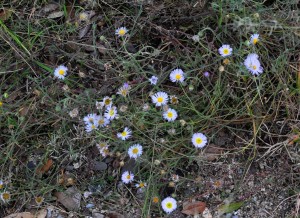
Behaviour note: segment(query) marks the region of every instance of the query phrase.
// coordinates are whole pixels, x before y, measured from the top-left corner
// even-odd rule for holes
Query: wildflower
[[[175,174],[172,174],[171,178],[174,182],[178,182],[179,180],[179,175]]]
[[[100,154],[104,157],[106,157],[109,153],[109,148],[108,150],[109,145],[108,144],[104,142],[100,142],[99,144],[96,144],[96,146],[98,149]]]
[[[88,133],[93,131],[94,130],[98,129],[97,128],[97,126],[93,123],[88,123],[87,125],[86,123],[85,129],[87,133],[88,131]]]
[[[99,110],[103,108],[103,106],[102,102],[96,101],[96,104],[95,102],[96,109],[98,109]]]
[[[174,121],[177,117],[178,116],[176,111],[173,109],[169,108],[166,112],[163,113],[163,118],[167,120],[169,122]]]
[[[87,114],[89,115],[85,116],[83,120],[84,120],[85,124],[90,124],[94,123],[97,117],[97,115],[95,114]]]
[[[226,58],[223,60],[223,64],[226,65],[228,65],[230,62],[230,60]]]
[[[125,140],[131,137],[131,135],[132,131],[127,127],[124,127],[126,128],[122,131],[124,132],[118,133],[117,132],[117,137],[123,140]]]
[[[0,180],[0,188],[1,190],[4,186],[4,184],[2,180]]]
[[[144,104],[143,107],[143,111],[148,111],[150,108],[149,104]]]
[[[170,213],[176,209],[177,207],[177,203],[175,199],[171,197],[168,197],[164,199],[161,203],[163,209],[166,213]]]
[[[2,201],[6,203],[7,202],[11,199],[11,196],[9,192],[5,192],[1,193],[1,197],[0,195]]]
[[[251,44],[256,45],[259,41],[259,34],[253,34],[252,36],[251,34],[250,40]]]
[[[79,20],[82,21],[87,21],[88,19],[88,14],[85,12],[81,12],[79,15]]]
[[[158,80],[158,77],[154,76],[152,76],[149,80],[151,85],[156,85]]]
[[[95,122],[97,123],[97,126],[102,127],[104,127],[108,125],[110,121],[110,120],[102,116],[98,116],[98,114],[95,118]]]
[[[170,96],[170,100],[171,104],[178,104],[178,99],[175,95],[171,95],[173,96]]]
[[[140,183],[135,184],[135,187],[138,188],[144,188],[148,185],[147,184],[141,181],[138,182]]]
[[[126,27],[121,27],[117,29],[116,28],[115,34],[120,37],[124,36],[128,31]]]
[[[134,177],[134,174],[130,173],[132,172],[126,171],[122,174],[122,179],[123,183],[127,184],[133,181]]]
[[[254,75],[258,75],[262,73],[263,72],[263,68],[262,68],[260,63],[258,59],[258,55],[254,53],[253,54],[249,54],[246,59],[245,58],[244,64],[249,71]]]
[[[107,108],[106,112],[104,114],[105,118],[109,120],[113,120],[116,116],[117,114],[117,110],[115,106]]]
[[[200,133],[194,133],[192,137],[192,142],[194,146],[198,148],[202,148],[206,145],[207,141],[207,137],[204,134]]]
[[[163,92],[157,92],[157,93],[151,96],[152,100],[152,101],[156,106],[160,106],[165,105],[168,103],[168,97],[167,93]]]
[[[111,98],[107,96],[106,95],[103,99],[102,104],[103,106],[107,108],[107,107],[111,107],[112,103],[112,98]]]
[[[73,118],[77,117],[79,113],[78,108],[74,108],[73,110],[69,112],[69,116],[72,118]]]
[[[204,77],[208,78],[210,75],[210,73],[206,71],[206,72],[203,73]]]
[[[124,85],[118,89],[117,95],[118,94],[119,94],[123,96],[124,97],[126,97],[129,93],[129,91],[131,88],[130,84],[129,86],[128,83],[124,83]]]
[[[141,156],[143,152],[142,146],[139,144],[135,144],[131,146],[128,150],[128,154],[130,157],[131,158],[137,159],[137,157]]]
[[[221,180],[214,180],[216,181],[211,180],[212,187],[215,189],[217,189],[222,188],[223,184],[223,181]]]
[[[155,195],[152,199],[153,203],[155,203],[155,204],[159,202],[159,198],[156,196]]]
[[[35,201],[37,205],[41,205],[43,203],[44,199],[44,198],[40,196],[36,196],[38,197],[35,197]]]
[[[67,72],[68,68],[62,65],[58,66],[54,71],[54,76],[58,78],[58,79],[62,79],[63,80],[67,74]]]
[[[180,69],[173,69],[175,70],[171,71],[170,76],[170,80],[173,82],[183,82],[185,78],[184,76],[184,72]]]
[[[230,56],[232,53],[232,47],[231,49],[230,45],[221,45],[223,46],[218,49],[219,53],[222,57]]]

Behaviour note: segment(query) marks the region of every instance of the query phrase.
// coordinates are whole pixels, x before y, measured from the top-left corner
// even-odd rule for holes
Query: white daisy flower
[[[128,83],[124,83],[124,85],[118,89],[117,95],[118,94],[119,94],[123,96],[124,97],[126,97],[128,95],[131,88],[131,87]]]
[[[123,140],[125,140],[131,137],[131,135],[132,131],[127,127],[124,127],[126,128],[122,131],[124,132],[118,133],[117,132],[117,137]]]
[[[122,178],[121,178],[123,182],[123,183],[127,184],[133,181],[134,177],[134,174],[130,172],[126,171],[122,174]]]
[[[230,56],[232,53],[232,47],[231,49],[230,45],[221,45],[223,46],[218,49],[219,53],[222,57]]]
[[[58,78],[58,79],[62,79],[63,80],[67,74],[67,72],[68,68],[62,65],[58,66],[54,71],[54,76]]]
[[[141,145],[139,144],[135,144],[131,146],[128,150],[128,154],[130,157],[131,158],[137,159],[137,157],[141,156],[143,152],[143,149]]]
[[[83,118],[83,119],[85,123],[85,124],[89,124],[94,123],[97,117],[97,115],[93,113],[94,114],[89,114]]]
[[[163,209],[166,213],[170,213],[175,210],[176,210],[177,206],[177,202],[174,198],[170,197],[168,197],[164,199],[161,203],[161,205]]]
[[[176,111],[176,110],[169,108],[168,110],[163,113],[163,118],[167,120],[169,122],[174,121],[178,116],[177,112]]]
[[[106,157],[109,153],[109,148],[108,150],[109,145],[107,143],[103,142],[102,142],[98,144],[96,144],[96,146],[98,149],[100,154],[104,157]]]
[[[117,29],[116,28],[115,34],[120,37],[124,36],[128,31],[126,27],[121,27]]]
[[[251,35],[250,39],[250,43],[254,45],[256,45],[259,41],[259,34],[255,34]]]
[[[103,98],[102,105],[106,107],[106,108],[111,106],[112,104],[112,98],[111,98],[107,96],[106,96]]]
[[[97,124],[96,126],[95,123],[87,123],[85,127],[86,132],[88,132],[88,133],[93,131],[94,130],[98,129],[97,128]]]
[[[95,121],[93,122],[97,123],[97,127],[100,126],[98,127],[103,127],[107,126],[110,122],[110,120],[102,116],[97,115],[95,118]]]
[[[39,206],[44,202],[44,198],[41,196],[37,196],[36,198],[35,196],[35,201],[38,206]]]
[[[1,190],[4,186],[4,184],[2,180],[0,180],[0,188]]]
[[[158,77],[154,76],[152,76],[149,80],[151,85],[156,85],[158,80]]]
[[[167,93],[163,92],[157,92],[157,93],[151,96],[152,100],[152,101],[156,106],[160,106],[165,105],[168,103],[168,97]]]
[[[199,148],[203,148],[207,143],[207,138],[204,134],[200,133],[194,133],[192,137],[192,142],[195,147]]]
[[[184,72],[180,69],[173,69],[175,70],[171,71],[170,76],[170,80],[173,82],[183,82],[185,78],[184,76]]]
[[[117,108],[114,106],[107,108],[105,114],[104,112],[104,117],[109,120],[112,120],[116,117],[117,113]]]
[[[4,192],[0,194],[0,197],[2,201],[6,203],[7,202],[11,199],[11,196],[9,192]]]
[[[258,59],[258,55],[253,53],[254,54],[249,54],[246,59],[245,58],[244,64],[249,71],[254,75],[258,75],[262,73],[263,71],[263,67],[262,69],[261,64],[259,60]]]
[[[135,183],[135,187],[138,188],[143,188],[147,187],[147,184],[141,181],[139,181],[136,185]]]

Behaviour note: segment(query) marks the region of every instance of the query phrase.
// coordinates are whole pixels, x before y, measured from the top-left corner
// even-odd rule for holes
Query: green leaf
[[[244,202],[233,202],[233,203],[222,205],[220,206],[218,210],[220,211],[218,212],[222,214],[226,213],[229,213],[239,209],[239,208],[243,206]]]

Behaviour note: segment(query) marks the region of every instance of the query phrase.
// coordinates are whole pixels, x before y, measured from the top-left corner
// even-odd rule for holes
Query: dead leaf
[[[57,198],[58,201],[65,207],[70,211],[75,211],[79,210],[80,207],[81,197],[80,191],[74,187],[71,187],[66,190],[67,191],[61,192],[57,192],[54,194]]]
[[[5,8],[1,10],[0,15],[0,20],[4,21],[8,20],[11,16],[12,14],[12,10],[11,9],[7,9]]]
[[[56,11],[58,12],[54,12],[48,15],[47,18],[50,19],[54,19],[62,17],[64,14],[64,12],[62,11]]]
[[[51,168],[53,164],[53,160],[52,159],[48,159],[46,163],[42,166],[37,169],[36,171],[38,174],[42,174],[47,172]]]
[[[33,214],[29,212],[15,213],[5,217],[3,218],[45,218],[47,214],[47,210],[43,209],[41,210],[40,210],[35,214]]]
[[[103,45],[99,43],[97,43],[97,47],[98,51],[102,54],[105,54],[107,50],[107,48]]]
[[[183,210],[181,212],[187,215],[194,215],[203,214],[201,213],[205,210],[206,206],[206,203],[204,202],[198,201],[194,201],[196,202],[187,202],[183,203]]]
[[[119,213],[113,211],[109,211],[108,213],[107,211],[106,217],[109,218],[125,218],[125,216]]]
[[[24,116],[22,117],[26,116],[30,109],[30,106],[24,106],[20,108],[19,111],[20,116]]]
[[[81,39],[88,33],[91,28],[91,25],[93,24],[89,24],[85,26],[79,30],[79,33],[78,38]]]

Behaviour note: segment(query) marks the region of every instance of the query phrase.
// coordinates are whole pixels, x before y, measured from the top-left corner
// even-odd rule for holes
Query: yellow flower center
[[[112,116],[115,114],[114,110],[111,109],[109,112],[109,115]]]
[[[93,118],[89,118],[89,122],[93,122],[95,120]]]
[[[99,125],[103,125],[104,124],[104,120],[102,119],[101,118],[98,122]]]
[[[124,137],[127,136],[127,132],[125,131],[124,131],[120,134]]]
[[[169,201],[166,205],[167,208],[170,209],[173,207],[172,203],[170,202]]]
[[[93,124],[91,127],[91,129],[95,129],[97,127]]]
[[[10,194],[8,193],[4,193],[3,192],[2,197],[4,200],[9,200],[10,198]]]
[[[200,138],[196,138],[196,140],[195,140],[197,144],[201,144],[203,140]]]
[[[0,107],[4,106],[3,105],[3,102],[1,100],[0,102]]]
[[[0,184],[0,189],[4,188],[3,187],[3,184]]]
[[[159,202],[159,198],[157,197],[153,197],[153,203],[158,203]]]
[[[167,115],[168,118],[172,118],[173,117],[173,113],[172,112],[168,112]]]
[[[175,76],[176,80],[180,80],[182,76],[180,75],[182,74],[176,74]]]
[[[127,94],[127,90],[122,90],[121,93],[121,95],[126,96]]]
[[[64,75],[65,73],[65,71],[61,69],[58,71],[59,75]]]
[[[145,184],[144,183],[140,183],[139,186],[141,188],[145,187]]]
[[[35,200],[37,203],[42,203],[43,199],[42,197],[36,197]]]
[[[226,60],[225,58],[223,62],[226,66],[227,65],[230,63],[230,60],[226,58]]]
[[[162,103],[164,99],[162,98],[164,97],[158,97],[157,100],[159,103]]]
[[[259,42],[258,38],[254,38],[253,41],[254,46],[256,43],[257,45],[258,40]]]
[[[254,65],[252,66],[253,70],[256,70],[258,68],[256,67],[258,66]]]
[[[111,102],[111,100],[109,99],[105,99],[104,103],[105,105],[109,105]]]
[[[224,55],[225,54],[229,54],[229,49],[225,48],[223,50]]]
[[[134,148],[132,151],[133,154],[137,154],[139,150],[137,149],[139,148]]]
[[[119,35],[123,36],[123,35],[127,34],[126,33],[125,29],[120,29],[119,31]]]
[[[130,175],[129,173],[126,177],[128,180],[132,177]]]
[[[79,18],[81,20],[87,20],[87,14],[85,13],[80,13]]]
[[[101,143],[100,142],[99,147],[103,148],[107,146],[106,145],[105,143]]]

